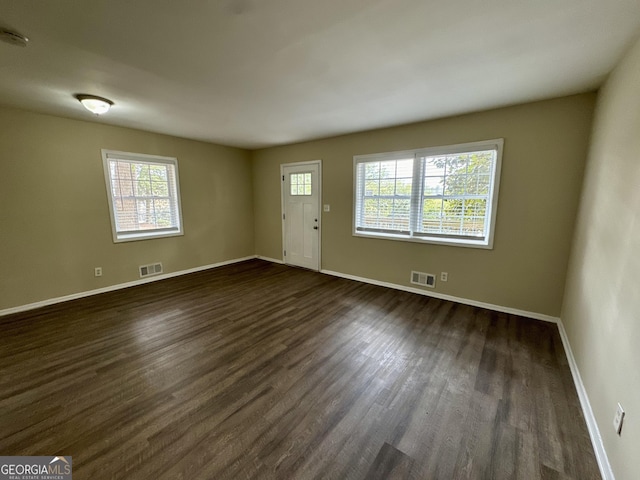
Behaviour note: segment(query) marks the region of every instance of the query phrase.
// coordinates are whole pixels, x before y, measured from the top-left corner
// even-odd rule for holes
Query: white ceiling
[[[247,148],[258,148],[441,117],[597,89],[640,30],[640,0],[129,0],[0,0],[0,25],[17,30],[31,39],[27,48],[0,43],[0,104],[73,118],[102,122]],[[72,95],[84,92],[106,97],[116,102],[110,113],[98,118],[85,111]]]

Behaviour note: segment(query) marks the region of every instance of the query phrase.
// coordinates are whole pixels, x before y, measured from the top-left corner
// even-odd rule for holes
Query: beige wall
[[[66,295],[95,289],[138,279],[138,265],[161,261],[167,273],[253,255],[252,191],[249,153],[242,150],[129,129],[66,119],[0,107],[0,310]],[[101,148],[178,157],[185,236],[114,244],[112,239],[101,154]],[[95,266],[103,267],[103,278],[94,278]]]
[[[640,42],[638,42],[612,74],[599,95],[586,175],[572,252],[562,317],[575,358],[617,480],[628,480],[640,478],[640,358],[640,62]],[[627,415],[621,437],[614,433],[612,422],[618,401],[626,409]]]
[[[322,269],[408,286],[411,269],[432,273],[449,272],[448,283],[437,282],[436,292],[552,316],[560,315],[569,250],[585,161],[595,99],[595,93],[591,93],[440,120],[255,151],[253,157],[255,233],[256,254],[282,260],[279,164],[321,159],[323,172],[323,203],[331,205],[331,211],[322,216]],[[352,237],[353,155],[469,142],[504,137],[505,141],[494,249],[486,250]]]
[[[14,109],[0,109],[0,157],[4,166],[0,182],[0,268],[0,310],[52,298],[136,280],[138,265],[161,261],[168,273],[250,255],[282,258],[279,167],[281,163],[323,159],[323,203],[331,204],[331,212],[323,214],[322,268],[407,286],[410,271],[449,272],[449,283],[438,282],[436,292],[552,316],[560,314],[567,262],[596,94],[584,94],[479,113],[252,152],[134,130],[31,113]],[[485,250],[352,237],[353,155],[476,141],[500,137],[506,138],[494,250]],[[112,242],[100,152],[100,148],[173,156],[179,158],[185,236],[118,244]],[[103,266],[104,277],[93,278],[93,267]]]

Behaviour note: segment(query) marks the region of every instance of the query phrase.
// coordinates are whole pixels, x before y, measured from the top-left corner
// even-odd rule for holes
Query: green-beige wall
[[[634,480],[640,477],[640,361],[640,41],[638,41],[611,75],[599,94],[590,149],[567,282],[562,320],[612,467],[616,480]],[[615,433],[612,423],[618,401],[626,409],[626,415],[621,436]]]
[[[251,166],[249,151],[96,123],[72,120],[7,108],[0,109],[0,310],[138,280],[138,266],[162,261],[166,274],[252,255],[254,248]],[[184,236],[114,244],[112,239],[101,153],[102,148],[131,152],[178,157],[183,216]],[[103,267],[103,277],[94,278],[94,267]]]
[[[412,270],[434,273],[449,272],[449,282],[437,282],[435,292],[460,298],[555,317],[560,315],[569,253],[583,176],[596,94],[589,93],[533,103],[467,115],[279,147],[259,150],[252,152],[256,254],[275,259],[283,259],[280,187],[280,164],[321,159],[323,183],[322,203],[330,205],[331,211],[322,214],[322,269],[410,287],[409,277]],[[496,138],[505,138],[494,248],[489,250],[353,237],[353,156],[357,155],[462,143]]]

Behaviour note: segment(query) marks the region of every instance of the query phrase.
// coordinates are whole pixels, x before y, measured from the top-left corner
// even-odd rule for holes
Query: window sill
[[[375,233],[359,232],[353,232],[353,236],[357,237],[390,240],[417,243],[471,248],[486,249],[490,250],[493,249],[492,239],[483,240],[459,239],[422,236],[412,236],[397,234],[392,234],[376,232]]]
[[[184,232],[179,230],[171,230],[169,231],[155,231],[133,232],[125,232],[117,233],[114,239],[114,243],[118,243],[134,241],[146,240],[170,237],[180,236],[184,235]]]

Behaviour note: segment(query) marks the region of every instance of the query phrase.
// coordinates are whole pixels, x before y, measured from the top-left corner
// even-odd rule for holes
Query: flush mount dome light
[[[111,101],[105,98],[92,95],[82,94],[75,95],[75,96],[85,108],[96,115],[100,115],[108,112],[110,108],[114,103]]]
[[[27,37],[16,31],[12,30],[2,27],[0,27],[0,40],[11,45],[17,46],[26,47],[29,41]]]

